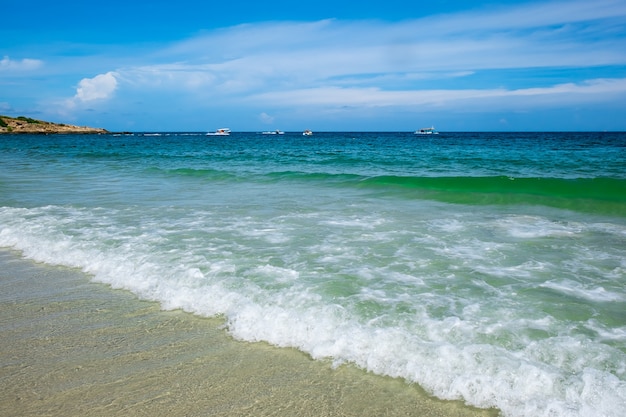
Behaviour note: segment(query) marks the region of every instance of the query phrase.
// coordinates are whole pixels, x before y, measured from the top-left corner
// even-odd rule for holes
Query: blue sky
[[[581,131],[626,130],[626,0],[504,1],[432,0],[428,2],[319,0],[315,1],[151,1],[110,0],[104,3],[76,0],[18,2],[5,0],[1,6],[0,43],[0,115],[32,117],[51,121],[106,128],[113,131],[211,131],[224,126],[240,132],[279,129],[289,131],[409,131],[433,125],[442,131]]]

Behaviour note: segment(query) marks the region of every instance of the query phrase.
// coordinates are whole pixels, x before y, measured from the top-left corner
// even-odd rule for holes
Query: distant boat
[[[438,134],[440,133],[436,131],[434,127],[430,127],[428,128],[422,128],[414,132],[415,134],[424,135]]]
[[[231,131],[229,128],[221,128],[219,129],[218,129],[214,132],[209,132],[205,135],[210,136],[215,136],[213,135],[220,136],[225,136],[230,135]]]
[[[305,136],[309,136],[313,135],[313,132],[311,130],[307,129],[303,132],[304,137]]]
[[[266,131],[262,132],[262,134],[267,135],[276,135],[276,134],[280,135],[284,134],[284,132],[277,129],[273,131]]]

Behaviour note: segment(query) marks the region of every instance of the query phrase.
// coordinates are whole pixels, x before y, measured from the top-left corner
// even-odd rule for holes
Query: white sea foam
[[[566,223],[553,221],[542,217],[534,216],[517,216],[508,216],[495,221],[495,225],[501,228],[513,237],[525,239],[529,239],[551,237],[572,237],[581,232],[582,226],[579,224],[570,222]]]
[[[587,328],[595,332],[601,340],[613,342],[617,342],[626,343],[626,326],[612,327],[608,327],[595,319],[590,319],[584,324]],[[626,361],[622,365],[620,372],[622,374],[626,373]]]
[[[563,280],[561,281],[549,281],[539,285],[542,287],[551,289],[567,295],[592,301],[601,302],[621,302],[626,301],[626,295],[609,291],[602,287],[594,285],[594,286],[590,288],[580,283],[569,280]]]
[[[174,226],[153,215],[128,218],[126,212],[48,207],[38,209],[0,208],[0,245],[21,250],[27,257],[43,262],[79,267],[103,282],[133,291],[141,297],[159,301],[167,309],[181,309],[205,316],[224,316],[227,329],[235,338],[297,348],[317,359],[331,359],[336,367],[349,362],[373,372],[415,382],[442,399],[460,399],[477,407],[498,407],[506,417],[529,416],[615,417],[626,415],[625,358],[623,351],[624,325],[612,327],[591,317],[583,322],[565,321],[536,309],[539,301],[531,298],[534,285],[580,300],[603,303],[625,302],[622,292],[566,279],[532,280],[546,268],[563,268],[564,264],[511,260],[512,244],[476,231],[478,219],[451,228],[467,235],[448,239],[427,234],[432,223],[425,221],[406,235],[398,234],[397,247],[390,247],[391,234],[351,220],[326,223],[328,228],[317,230],[323,241],[297,236],[298,224],[268,225],[254,219],[229,219],[208,213],[196,213],[191,220],[179,219]],[[308,246],[288,248],[280,253],[266,245],[297,241],[306,238]],[[358,239],[364,230],[371,230],[366,244]],[[544,238],[546,234],[525,234],[524,239]],[[318,217],[311,215],[305,220],[319,226]],[[577,327],[585,326],[587,333],[575,331]]]
[[[436,228],[444,232],[449,233],[457,233],[461,232],[466,229],[466,225],[458,219],[437,219],[431,222],[430,223],[431,227]]]

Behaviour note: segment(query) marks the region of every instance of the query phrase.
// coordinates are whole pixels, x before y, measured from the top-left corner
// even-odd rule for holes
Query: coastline
[[[0,399],[0,415],[13,416],[152,416],[250,416],[264,415],[287,416],[433,416],[457,417],[498,416],[497,410],[480,410],[465,405],[458,401],[443,401],[430,397],[418,387],[399,380],[370,374],[350,366],[331,367],[329,362],[315,361],[295,349],[278,348],[262,343],[247,343],[234,340],[221,327],[221,319],[203,318],[179,311],[162,311],[158,303],[139,300],[130,293],[90,281],[89,276],[77,270],[40,264],[20,258],[18,252],[0,249],[0,356],[0,379],[3,383]]]
[[[0,134],[103,134],[110,133],[106,129],[72,125],[70,124],[49,122],[22,116],[16,117],[12,117],[0,115]]]

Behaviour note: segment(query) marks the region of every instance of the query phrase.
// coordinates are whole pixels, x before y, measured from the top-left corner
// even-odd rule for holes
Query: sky
[[[282,130],[287,131],[410,131],[433,125],[440,131],[626,131],[626,0],[503,1],[433,0],[426,2],[399,0],[238,1],[108,0],[104,2],[77,0],[2,1],[0,31],[0,114],[121,131],[213,131],[224,126],[236,131]]]

